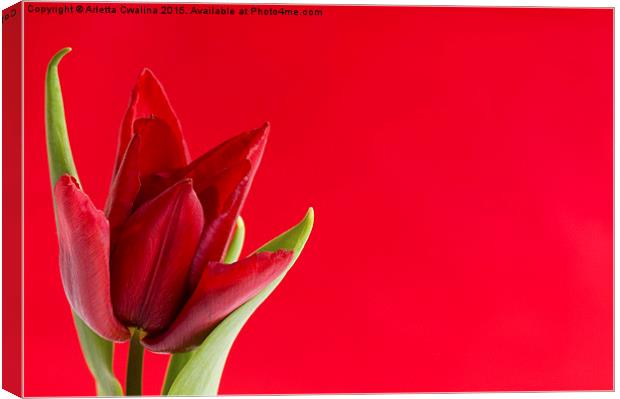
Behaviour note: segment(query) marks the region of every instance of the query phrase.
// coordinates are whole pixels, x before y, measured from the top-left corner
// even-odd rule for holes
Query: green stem
[[[137,329],[133,331],[130,343],[128,360],[127,364],[126,385],[126,392],[127,396],[140,396],[142,392],[142,374],[144,349],[140,341],[140,330]]]

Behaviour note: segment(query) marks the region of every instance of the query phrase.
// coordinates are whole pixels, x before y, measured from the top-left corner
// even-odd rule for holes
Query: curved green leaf
[[[72,155],[67,130],[62,93],[58,72],[58,65],[61,60],[67,53],[71,51],[71,48],[64,48],[55,54],[48,65],[45,87],[45,114],[47,146],[49,167],[52,186],[54,186],[59,177],[65,174],[69,174],[79,181]]]
[[[58,63],[72,49],[64,48],[54,55],[48,66],[45,85],[45,114],[47,147],[52,189],[61,175],[67,174],[71,175],[79,181],[72,155],[66,125],[62,93],[58,73]],[[85,360],[95,380],[98,395],[107,396],[115,396],[123,394],[121,385],[115,377],[112,369],[113,343],[102,338],[90,329],[77,315],[73,314],[76,328]]]
[[[260,305],[273,291],[282,280],[295,262],[303,248],[311,232],[314,220],[314,213],[311,207],[305,217],[299,224],[263,246],[256,252],[273,251],[280,249],[286,249],[294,251],[294,257],[286,271],[274,280],[253,298],[240,307],[223,320],[194,352],[181,371],[169,390],[169,395],[187,396],[192,395],[217,395],[220,381],[227,357],[236,337],[244,325],[253,313]]]
[[[193,351],[174,354],[170,357],[162,390],[162,395],[167,395],[176,377],[193,355]],[[232,238],[224,258],[224,263],[233,263],[237,261],[242,249],[245,237],[245,225],[240,215],[236,222],[236,227]]]

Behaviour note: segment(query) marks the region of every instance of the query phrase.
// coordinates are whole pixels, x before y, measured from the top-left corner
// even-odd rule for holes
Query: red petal
[[[179,181],[180,179],[177,177],[168,173],[164,173],[160,174],[154,174],[141,177],[141,188],[135,206],[139,206],[144,203],[154,198]]]
[[[134,123],[134,132],[141,137],[139,161],[140,175],[147,176],[152,174],[172,172],[186,166],[187,162],[184,145],[178,139],[177,135],[169,125],[164,120],[157,117],[139,118]]]
[[[212,181],[212,185],[198,194],[205,211],[205,225],[197,251],[193,261],[190,273],[190,290],[195,287],[206,264],[211,261],[221,261],[230,241],[236,219],[240,212],[242,204],[247,194],[249,187],[249,180],[250,166],[249,162],[245,161],[228,170],[222,175]]]
[[[105,208],[105,212],[110,223],[111,237],[112,242],[114,243],[119,229],[127,219],[131,213],[135,201],[140,189],[139,162],[140,137],[134,134],[128,146],[117,173],[113,180],[107,200]]]
[[[182,154],[185,160],[185,164],[189,163],[190,158],[178,119],[171,106],[165,92],[160,83],[150,70],[144,69],[140,75],[136,85],[133,90],[129,107],[125,115],[121,126],[117,159],[115,167],[115,173],[118,169],[123,155],[133,133],[134,123],[137,119],[155,117],[160,119],[169,126],[176,141],[178,147],[182,148]]]
[[[193,179],[195,183],[195,189],[202,204],[205,212],[205,228],[191,270],[191,286],[194,287],[206,263],[210,261],[221,261],[232,236],[236,219],[240,212],[263,154],[268,135],[270,125],[266,124],[260,128],[239,135],[225,142],[193,162],[186,168],[185,176]]]
[[[147,335],[143,341],[146,347],[155,352],[177,352],[190,350],[201,343],[206,337],[226,316],[260,292],[263,288],[284,271],[294,256],[292,251],[280,250],[276,252],[261,252],[233,264],[225,264],[217,262],[211,262],[207,265],[196,289],[189,300],[171,326],[161,334],[153,336]]]
[[[104,213],[96,209],[87,195],[80,190],[74,178],[65,174],[57,181],[54,192],[57,209],[57,217],[60,252],[59,256],[61,276],[65,292],[73,311],[92,329],[106,339],[117,341],[129,339],[129,332],[114,316],[110,292],[109,247],[109,225]]]
[[[242,133],[224,142],[197,159],[187,166],[184,173],[185,177],[190,177],[196,179],[195,183],[196,191],[199,192],[210,185],[210,179],[219,175],[224,171],[234,165],[242,161],[247,160],[253,165],[253,171],[255,171],[262,157],[268,136],[270,124],[266,123],[257,129]]]
[[[134,126],[135,133],[128,145],[124,156],[114,177],[106,204],[106,214],[109,218],[112,236],[112,241],[114,245],[118,230],[127,219],[133,210],[146,201],[155,197],[180,179],[171,180],[170,176],[172,171],[182,169],[186,164],[183,149],[177,141],[169,126],[163,120],[156,118],[142,118],[135,121]]]
[[[119,235],[112,257],[112,295],[115,312],[125,324],[140,327],[149,332],[157,332],[168,326],[186,299],[187,273],[204,224],[203,213],[200,203],[193,190],[191,180],[183,180],[152,200],[146,203],[130,216]]]

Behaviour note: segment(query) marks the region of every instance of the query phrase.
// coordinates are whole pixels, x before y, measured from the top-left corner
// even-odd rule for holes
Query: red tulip
[[[141,329],[143,345],[156,352],[176,352],[189,350],[199,344],[227,315],[252,297],[284,271],[293,258],[291,251],[260,252],[233,264],[222,263],[239,215],[265,147],[269,128],[267,124],[259,128],[236,136],[191,162],[178,120],[159,82],[148,69],[140,75],[121,127],[119,144],[113,179],[104,213],[96,208],[75,179],[68,175],[62,176],[55,185],[54,194],[57,205],[61,274],[66,294],[75,313],[96,332],[108,340],[121,341],[130,338],[129,328]]]

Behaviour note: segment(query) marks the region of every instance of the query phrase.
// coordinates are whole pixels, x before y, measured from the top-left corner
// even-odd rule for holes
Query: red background
[[[98,206],[103,206],[111,173],[118,129],[133,83],[142,67],[150,67],[162,81],[179,116],[194,158],[227,137],[269,121],[273,124],[270,142],[243,215],[248,226],[247,249],[251,250],[301,219],[308,205],[316,208],[316,225],[305,252],[281,286],[247,324],[233,348],[222,379],[221,393],[278,393],[612,389],[612,10],[535,9],[324,7],[324,17],[246,17],[82,15],[45,16],[25,14],[25,395],[93,395],[94,387],[81,356],[58,273],[57,248],[44,142],[43,83],[46,63],[59,48],[70,45],[74,50],[60,65],[73,152],[84,188]],[[145,393],[156,394],[165,368],[166,356],[147,355]],[[116,359],[116,371],[123,379],[126,345],[120,345]]]

